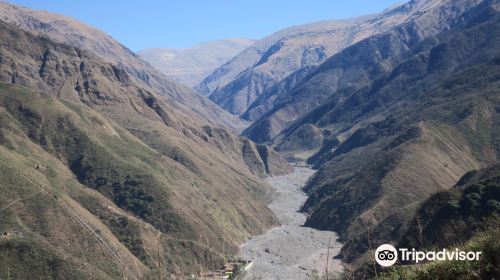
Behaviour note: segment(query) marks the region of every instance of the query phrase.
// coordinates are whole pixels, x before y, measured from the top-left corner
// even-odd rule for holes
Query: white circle
[[[384,267],[392,266],[393,265],[397,262],[398,258],[397,249],[393,246],[389,244],[383,244],[378,247],[375,252],[375,259],[378,264]]]

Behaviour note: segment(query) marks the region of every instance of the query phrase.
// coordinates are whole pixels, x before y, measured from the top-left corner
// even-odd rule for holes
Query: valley
[[[342,267],[338,259],[330,259],[338,254],[342,245],[337,240],[337,235],[330,231],[322,231],[303,226],[307,216],[303,213],[298,212],[307,198],[302,188],[309,177],[314,174],[314,170],[307,167],[295,167],[294,173],[269,178],[265,180],[275,189],[276,194],[272,202],[268,205],[271,210],[278,218],[281,225],[263,234],[251,238],[241,247],[238,257],[247,260],[253,261],[253,265],[241,275],[238,279],[256,280],[261,279],[313,279],[324,276],[328,258],[328,268],[329,274],[338,276],[342,271]]]
[[[17,3],[0,2],[0,279],[96,279],[192,280],[209,279],[257,280],[345,280],[350,279],[405,280],[500,279],[500,0],[408,0],[371,14],[339,20],[331,19],[297,25],[255,36],[237,28],[241,17],[232,21],[237,32],[225,37],[209,36],[209,23],[252,8],[250,4],[211,17],[208,12],[190,13],[205,2],[178,10],[159,1],[140,12],[124,3],[140,21],[126,21],[144,30],[135,40],[148,43],[134,51],[105,32],[67,15],[24,7]],[[386,267],[376,260],[377,248],[383,244],[426,251],[442,248],[482,251],[482,259],[469,262],[455,260],[415,263],[404,259]],[[198,45],[180,23],[161,26],[155,34],[146,32],[159,26],[150,22],[160,6],[172,12],[167,19],[182,11],[209,40]],[[171,39],[169,31],[181,31],[189,40],[179,45],[154,45],[152,39]],[[117,9],[113,26],[131,33]],[[279,21],[285,7],[278,7],[271,16]],[[97,12],[110,2],[94,3]],[[68,5],[78,7],[83,2],[75,1]],[[246,27],[261,28],[249,21]]]

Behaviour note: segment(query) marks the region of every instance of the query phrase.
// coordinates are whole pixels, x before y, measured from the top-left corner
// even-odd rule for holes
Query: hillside
[[[463,279],[478,277],[484,279],[498,278],[500,274],[499,256],[500,188],[500,172],[499,165],[497,164],[484,169],[468,172],[460,179],[455,187],[449,190],[435,194],[421,204],[408,225],[404,227],[404,234],[398,236],[397,246],[407,248],[429,249],[436,248],[463,248],[467,250],[482,251],[482,257],[480,262],[471,262],[449,261],[425,264],[414,266],[404,266],[378,271],[383,273],[382,279],[398,279],[402,277],[416,279]],[[383,231],[387,231],[390,222],[386,221],[385,226],[374,229],[372,241],[386,242]],[[370,267],[366,266],[358,271],[358,275],[368,272],[374,274]],[[345,252],[349,251],[350,246],[347,246]]]
[[[246,48],[252,45],[255,41],[250,39],[238,38],[229,39],[200,43],[188,48],[173,49],[165,48],[144,49],[136,52],[141,58],[159,70],[169,78],[187,86],[193,88],[197,85],[210,73]]]
[[[347,20],[327,21],[287,28],[255,42],[212,42],[184,50],[152,49],[141,52],[157,69],[101,31],[66,17],[0,3],[0,260],[0,278],[31,279],[40,274],[59,279],[183,279],[217,269],[239,250],[243,258],[257,258],[248,277],[327,277],[317,268],[334,264],[344,263],[343,278],[358,279],[495,279],[500,277],[499,233],[500,201],[500,0],[412,0],[376,14]],[[455,248],[481,250],[485,256],[478,262],[400,262],[388,269],[374,263],[374,249],[384,243],[416,249]],[[196,88],[197,92],[172,80],[183,81]],[[292,168],[284,158],[297,162],[301,167]],[[287,220],[287,214],[300,219]]]
[[[241,115],[244,119],[254,121],[275,107],[304,77],[308,76],[315,67],[346,48],[364,39],[387,31],[399,25],[433,9],[436,4],[431,1],[411,1],[410,3],[394,7],[381,13],[348,20],[334,21],[325,21],[311,24],[292,27],[279,31],[259,41],[216,70],[198,85],[199,91],[210,95],[211,99],[231,113]]]
[[[0,1],[0,20],[17,25],[20,28],[51,39],[56,42],[68,44],[90,52],[103,60],[121,68],[135,79],[136,83],[143,88],[161,95],[166,101],[185,113],[196,116],[209,121],[213,125],[221,124],[239,132],[247,125],[242,121],[221,109],[214,103],[185,86],[179,84],[170,80],[163,74],[147,63],[140,59],[137,55],[105,33],[93,27],[87,25],[72,18],[43,11],[32,10]]]
[[[383,241],[394,241],[406,234],[404,230],[421,203],[434,194],[451,188],[460,177],[467,172],[497,163],[500,152],[499,109],[500,105],[499,78],[500,12],[489,0],[471,8],[451,29],[432,36],[415,45],[399,64],[359,90],[339,89],[339,96],[333,95],[314,110],[297,121],[289,130],[299,129],[306,124],[324,131],[322,144],[309,161],[319,169],[306,186],[310,196],[303,209],[310,214],[306,226],[337,231],[347,243],[343,250],[345,260],[353,261],[367,249],[366,238],[367,234],[377,243],[377,233]],[[435,238],[439,235],[429,234]]]
[[[483,169],[470,171],[464,174],[455,185],[448,190],[439,192],[424,200],[401,208],[398,212],[389,216],[376,226],[372,228],[364,235],[359,235],[347,242],[341,251],[342,257],[359,277],[363,275],[374,275],[371,256],[373,253],[371,244],[393,243],[396,247],[423,249],[461,247],[477,239],[490,239],[498,234],[498,220],[499,210],[496,203],[500,198],[498,179],[500,166],[496,164]],[[498,239],[493,239],[489,245],[498,246]],[[390,269],[377,268],[379,273]],[[482,268],[486,267],[483,263]],[[486,263],[491,260],[485,260]]]
[[[456,1],[450,0],[436,1],[414,0],[400,7],[404,11],[410,10],[416,14],[385,32],[381,32],[341,50],[327,59],[325,62],[311,70],[311,73],[300,79],[299,83],[290,88],[286,87],[284,93],[273,98],[271,107],[247,129],[242,134],[260,143],[271,143],[278,144],[289,131],[290,126],[330,98],[336,97],[338,102],[354,92],[368,86],[375,80],[391,71],[397,65],[407,58],[413,48],[421,42],[451,28],[472,7],[479,1]]]
[[[269,189],[259,176],[284,174],[291,171],[291,167],[269,147],[258,145],[223,128],[214,127],[205,121],[177,110],[155,93],[143,88],[124,70],[76,47],[57,43],[0,21],[0,53],[1,107],[0,138],[2,154],[2,176],[2,210],[10,213],[0,224],[1,231],[21,230],[24,238],[6,241],[14,257],[23,257],[14,253],[29,247],[33,252],[18,278],[29,278],[31,262],[61,262],[61,274],[78,273],[82,278],[113,279],[124,272],[122,262],[136,275],[146,275],[160,269],[179,276],[196,272],[222,261],[223,254],[231,254],[243,240],[276,224],[277,220],[265,205]],[[73,212],[117,251],[121,261],[108,254],[101,254],[102,249],[93,233],[83,229],[80,221],[71,216]],[[81,269],[88,259],[93,259],[86,269]],[[38,259],[47,254],[47,260]],[[69,228],[60,228],[61,223]]]

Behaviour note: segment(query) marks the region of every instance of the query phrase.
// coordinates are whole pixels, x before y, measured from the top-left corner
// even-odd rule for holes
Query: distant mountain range
[[[255,40],[240,38],[228,39],[201,43],[189,48],[176,49],[162,48],[145,49],[137,52],[140,57],[164,73],[168,77],[178,82],[190,87],[194,87],[203,80],[206,76],[225,63],[230,59],[254,43]]]

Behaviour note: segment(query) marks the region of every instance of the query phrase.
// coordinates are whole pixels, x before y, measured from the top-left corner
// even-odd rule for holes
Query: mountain
[[[384,32],[410,19],[434,5],[435,4],[419,4],[407,4],[395,7],[378,14],[348,20],[334,21],[327,21],[287,28],[258,41],[253,45],[217,69],[200,83],[198,90],[206,94],[210,94],[210,98],[225,109],[234,114],[241,115],[244,119],[254,121],[271,109],[279,96],[288,92],[317,66],[333,55],[353,44],[371,36]]]
[[[395,269],[379,269],[378,274],[398,274],[413,279],[452,279],[474,277],[478,276],[482,279],[497,278],[500,274],[498,263],[499,252],[500,194],[500,165],[496,164],[483,169],[470,171],[462,176],[455,186],[448,190],[436,193],[421,203],[408,207],[402,208],[400,212],[390,216],[371,231],[369,235],[361,236],[345,245],[342,249],[343,258],[350,261],[362,255],[364,260],[353,264],[354,266],[362,264],[353,275],[360,278],[375,274],[372,266],[368,260],[371,253],[370,244],[381,244],[393,242],[398,248],[415,248],[419,250],[431,250],[435,248],[460,248],[469,251],[482,251],[481,262],[445,261],[404,267]],[[398,225],[398,221],[405,216],[403,225]],[[382,280],[394,278],[381,276]]]
[[[414,219],[410,222],[408,228],[402,238],[397,244],[402,247],[428,248],[437,244],[439,247],[449,247],[464,242],[461,240],[468,240],[478,232],[486,229],[484,227],[492,217],[500,215],[500,164],[495,164],[483,169],[470,171],[462,176],[455,186],[449,190],[435,194],[422,203],[416,214]],[[447,219],[447,217],[453,215],[454,219]],[[415,230],[420,226],[422,230]]]
[[[255,40],[240,38],[228,39],[201,43],[189,48],[176,49],[160,48],[145,49],[137,52],[140,57],[158,69],[169,78],[190,87],[194,87],[204,79],[209,74],[217,68],[242,51],[253,44]]]
[[[293,170],[277,152],[301,159],[317,169],[304,188],[309,196],[301,210],[308,215],[304,226],[337,232],[343,245],[340,256],[346,266],[346,278],[415,279],[494,278],[498,275],[500,119],[500,4],[498,0],[413,0],[375,15],[344,21],[325,22],[286,29],[255,43],[214,71],[197,88],[232,113],[255,122],[240,135],[234,134],[238,121],[221,124],[209,110],[212,103],[159,74],[134,55],[123,54],[122,61],[134,60],[134,65],[109,60],[99,47],[93,50],[100,39],[86,47],[80,42],[68,43],[47,31],[54,27],[57,35],[68,25],[75,32],[84,32],[67,22],[53,21],[50,28],[32,19],[32,12],[23,9],[21,21],[15,8],[5,16],[9,23],[0,22],[0,205],[0,223],[0,262],[8,265],[0,277],[26,278],[51,273],[55,278],[98,279],[135,278],[197,274],[221,264],[247,238],[276,225],[278,221],[265,205],[272,193],[262,177],[289,173]],[[373,249],[380,243],[424,249],[442,247],[480,250],[485,253],[480,262],[438,262],[382,268],[373,263]],[[146,79],[133,69],[143,69],[155,74]],[[209,105],[198,110],[201,101]]]
[[[348,48],[327,60],[305,81],[289,95],[295,97],[282,112],[282,116],[300,104],[318,104],[308,113],[294,121],[274,139],[283,150],[309,152],[309,162],[319,170],[309,181],[305,189],[311,195],[302,209],[310,214],[304,225],[338,232],[346,244],[343,250],[343,259],[357,265],[358,259],[380,240],[394,244],[410,235],[405,229],[412,221],[422,203],[435,194],[450,189],[467,172],[498,164],[500,153],[500,94],[499,90],[500,60],[500,11],[498,1],[443,1],[434,7],[429,15],[423,14],[411,21],[382,34],[371,37]],[[439,238],[450,232],[450,227],[445,227],[437,233],[430,231],[426,237],[433,241],[428,246],[446,246]],[[314,150],[303,144],[320,143]],[[455,216],[442,214],[442,220]],[[500,199],[494,191],[491,198]]]
[[[323,193],[333,197],[332,190],[351,191],[363,187],[365,192],[375,191],[366,197],[366,203],[372,203],[375,198],[379,202],[368,207],[385,207],[382,201],[391,202],[388,198],[382,200],[375,195],[386,187],[392,190],[384,195],[396,195],[400,203],[403,193],[411,201],[415,201],[423,194],[451,186],[465,172],[493,163],[497,160],[499,146],[497,135],[496,117],[499,97],[496,87],[499,35],[497,31],[498,13],[489,2],[485,1],[467,11],[467,17],[447,31],[434,35],[414,46],[406,59],[376,80],[358,91],[338,90],[342,96],[333,95],[294,126],[299,127],[306,122],[322,129],[329,129],[329,137],[338,139],[322,143],[334,145],[324,148],[309,160],[321,169],[311,182],[309,190],[315,192],[306,207],[313,201],[320,199],[324,205],[339,205],[320,198]],[[363,216],[363,222],[377,221],[372,212],[354,214]],[[350,224],[337,220],[329,224]],[[342,219],[350,220],[344,209]],[[310,218],[309,223],[316,219],[314,213]],[[347,199],[347,196],[337,196],[336,199]],[[341,187],[352,183],[353,187]],[[366,189],[367,181],[372,187]],[[358,165],[362,160],[366,164]],[[420,189],[421,193],[413,193]]]
[[[14,24],[23,29],[51,39],[56,42],[68,44],[90,52],[98,57],[123,69],[130,75],[136,78],[136,82],[142,87],[151,91],[158,93],[170,103],[184,112],[207,120],[213,124],[222,124],[240,132],[246,125],[239,119],[221,109],[214,103],[185,86],[176,83],[170,80],[163,74],[141,59],[134,53],[105,33],[93,27],[87,25],[72,18],[43,11],[37,11],[3,2],[0,2],[0,20]]]
[[[182,276],[213,268],[222,263],[225,256],[233,253],[244,240],[277,224],[277,219],[265,205],[270,189],[260,177],[288,173],[292,168],[269,147],[256,144],[224,128],[216,127],[196,115],[189,115],[161,93],[154,92],[124,68],[102,59],[91,52],[25,31],[14,25],[0,22],[0,166],[1,210],[0,229],[4,235],[0,239],[2,263],[11,266],[1,271],[3,278],[29,279],[39,275],[52,275],[56,278],[87,279],[145,278],[161,274]]]
[[[474,5],[478,1],[412,1],[396,9],[407,11],[412,11],[416,13],[406,21],[390,30],[371,37],[349,47],[332,56],[299,82],[296,86],[277,97],[273,102],[271,109],[264,114],[242,133],[244,135],[260,143],[271,142],[278,145],[289,132],[288,128],[293,123],[314,109],[332,95],[342,100],[345,91],[353,92],[368,85],[379,76],[389,71],[406,57],[410,48],[423,40],[448,29],[458,20],[470,6]]]

